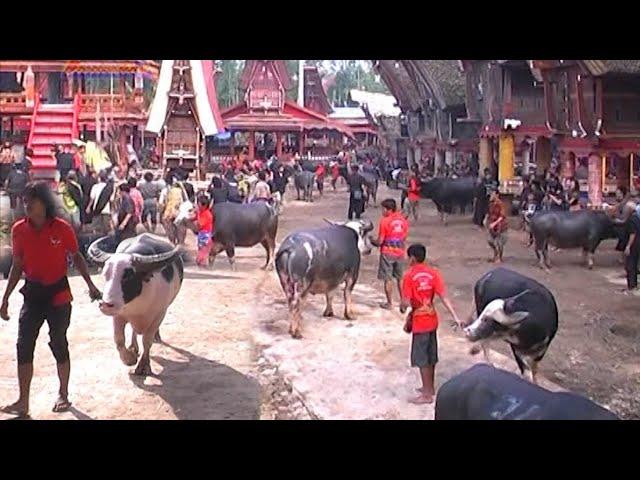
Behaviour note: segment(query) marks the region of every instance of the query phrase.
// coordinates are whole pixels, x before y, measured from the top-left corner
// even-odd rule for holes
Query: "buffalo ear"
[[[525,319],[530,315],[530,313],[526,311],[517,311],[510,314],[509,315],[510,323],[513,324],[517,324],[521,322]]]

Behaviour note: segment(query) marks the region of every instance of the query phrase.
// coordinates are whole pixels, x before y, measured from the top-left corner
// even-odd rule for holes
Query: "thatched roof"
[[[404,111],[411,110],[416,110],[420,108],[423,102],[420,93],[400,60],[374,60],[375,69],[381,75],[382,79],[398,102],[399,107]]]
[[[582,60],[583,64],[592,75],[599,76],[609,74],[640,74],[640,60]]]
[[[410,64],[414,69],[418,76],[418,80],[426,83],[429,90],[435,98],[441,109],[465,104],[465,77],[458,60],[411,60],[403,62]]]

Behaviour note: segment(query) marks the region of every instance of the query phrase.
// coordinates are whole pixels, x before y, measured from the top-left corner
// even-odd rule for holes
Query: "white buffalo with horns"
[[[143,352],[134,372],[137,375],[152,375],[149,357],[151,346],[157,335],[168,308],[174,300],[180,290],[184,276],[183,263],[180,254],[180,249],[161,237],[145,233],[121,242],[113,254],[104,251],[112,237],[103,237],[92,243],[88,250],[88,255],[95,263],[103,264],[102,272],[105,282],[102,300],[98,306],[103,314],[113,317],[115,343],[121,359],[125,365],[134,365],[139,355],[137,336],[142,334]],[[128,322],[132,326],[133,332],[130,347],[125,347],[125,326]]]

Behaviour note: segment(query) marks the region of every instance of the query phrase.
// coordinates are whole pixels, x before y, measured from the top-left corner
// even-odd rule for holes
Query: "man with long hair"
[[[78,242],[74,231],[69,223],[57,217],[55,201],[47,184],[42,181],[28,184],[24,194],[26,205],[27,217],[15,223],[12,229],[13,262],[0,308],[0,319],[9,320],[8,309],[10,296],[24,272],[25,284],[20,290],[25,299],[19,316],[17,351],[19,398],[15,403],[1,408],[3,412],[17,415],[22,418],[29,417],[29,405],[30,387],[33,374],[33,358],[36,341],[41,327],[46,319],[49,326],[50,347],[56,361],[59,381],[59,393],[53,408],[54,413],[69,410],[71,403],[68,398],[68,387],[70,372],[69,352],[66,332],[70,324],[72,295],[67,277],[67,256],[71,255],[75,267],[87,284],[91,300],[99,299],[101,294],[90,278],[85,261],[78,248]]]

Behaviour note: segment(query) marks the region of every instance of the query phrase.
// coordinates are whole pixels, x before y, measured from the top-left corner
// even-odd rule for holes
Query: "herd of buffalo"
[[[582,397],[566,393],[552,393],[535,385],[537,366],[544,356],[558,329],[558,308],[553,294],[541,283],[506,268],[497,268],[487,273],[475,283],[474,308],[464,330],[467,339],[473,343],[472,354],[483,350],[488,361],[487,341],[501,339],[510,345],[520,372],[532,381],[527,382],[512,374],[484,365],[474,367],[451,379],[440,388],[436,401],[436,418],[528,418],[568,418],[599,419],[616,418],[613,414]],[[327,221],[325,226],[295,231],[287,236],[276,249],[279,210],[266,202],[242,203],[214,203],[216,225],[212,258],[224,250],[233,267],[235,248],[262,245],[266,252],[265,270],[274,267],[288,303],[290,314],[290,336],[302,338],[301,307],[308,295],[324,294],[326,301],[324,316],[334,316],[332,301],[335,291],[342,285],[344,300],[344,319],[353,319],[351,295],[360,273],[361,256],[371,254],[372,244],[369,237],[375,226],[367,219],[342,222]],[[86,255],[94,264],[102,265],[105,287],[99,307],[102,313],[113,317],[115,342],[121,359],[127,366],[138,362],[135,374],[151,374],[149,352],[167,310],[179,292],[184,276],[183,254],[180,247],[164,238],[145,233],[121,243],[114,250],[108,237],[84,239]],[[601,241],[619,236],[618,228],[605,213],[585,210],[577,212],[542,212],[533,217],[530,224],[530,236],[541,267],[550,267],[548,249],[550,244],[563,249],[581,248],[590,269],[593,264],[593,254]],[[444,223],[456,209],[463,213],[472,207],[476,185],[471,178],[436,178],[422,183],[422,196],[433,201]],[[186,200],[175,223],[177,229],[194,229],[194,204]],[[312,199],[313,174],[306,173],[295,176],[294,185],[308,202]],[[368,192],[375,202],[378,180],[367,172]],[[130,345],[126,345],[124,331],[127,322],[134,331]],[[139,361],[137,335],[142,336],[143,351]]]

